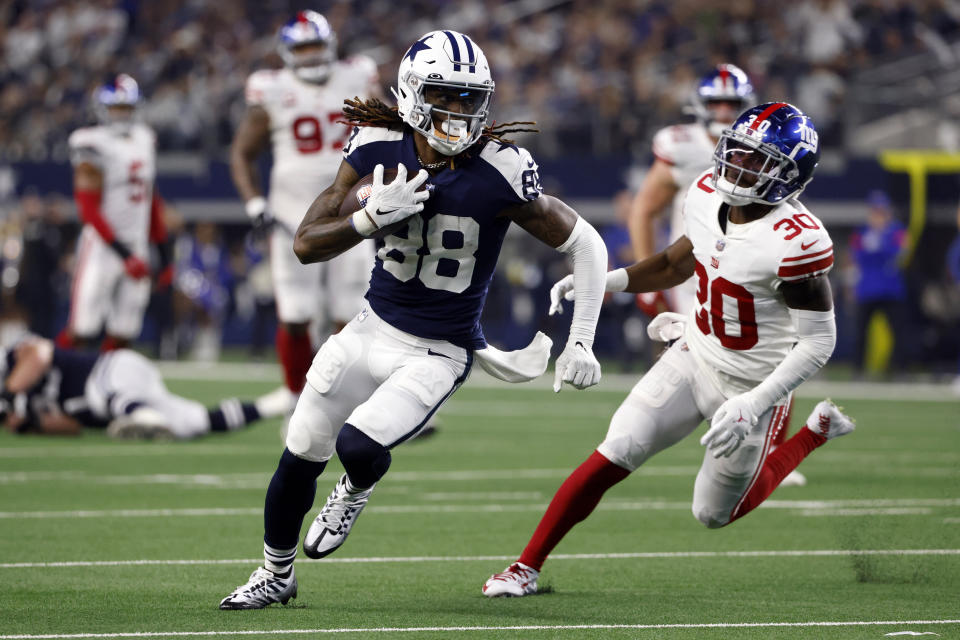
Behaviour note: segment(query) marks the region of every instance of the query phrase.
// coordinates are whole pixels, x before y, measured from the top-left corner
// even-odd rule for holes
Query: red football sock
[[[563,483],[556,493],[519,560],[522,563],[539,571],[549,554],[572,527],[586,518],[594,509],[606,491],[629,475],[630,471],[614,464],[595,450],[591,456],[576,469]]]
[[[815,449],[827,441],[825,437],[815,433],[807,428],[803,427],[790,439],[770,454],[766,459],[754,484],[731,516],[730,523],[745,515],[761,504],[776,488],[785,477],[799,465],[801,461]]]
[[[775,434],[771,442],[771,447],[774,449],[780,446],[785,442],[787,434],[789,433],[791,417],[794,404],[792,395],[787,405],[787,412],[785,417],[782,421],[779,429]]]
[[[288,332],[282,325],[277,329],[276,338],[276,350],[284,372],[285,384],[292,392],[299,394],[304,386],[307,372],[311,365],[313,358],[313,350],[308,332],[296,333]]]

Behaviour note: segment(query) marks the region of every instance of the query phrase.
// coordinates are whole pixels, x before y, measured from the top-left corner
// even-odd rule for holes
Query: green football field
[[[76,439],[0,436],[0,640],[16,638],[546,638],[883,638],[894,634],[960,638],[960,401],[869,387],[836,386],[833,398],[858,420],[857,431],[814,452],[801,466],[809,485],[778,489],[763,507],[727,528],[707,531],[689,512],[693,483],[703,452],[695,436],[662,454],[607,494],[597,511],[563,540],[541,574],[542,595],[518,599],[486,599],[481,593],[482,582],[518,556],[558,485],[598,444],[624,391],[611,388],[553,394],[542,384],[505,387],[469,383],[442,410],[439,434],[398,447],[390,473],[381,481],[346,545],[325,561],[298,561],[299,598],[261,611],[219,611],[216,605],[262,561],[262,506],[265,489],[282,448],[276,419],[243,432],[184,443],[113,442],[94,431]],[[271,389],[270,381],[235,375],[236,381],[168,380],[171,389],[209,403],[228,395],[251,397]],[[335,461],[320,479],[314,516],[341,472]],[[808,390],[796,402],[793,432],[816,402]]]

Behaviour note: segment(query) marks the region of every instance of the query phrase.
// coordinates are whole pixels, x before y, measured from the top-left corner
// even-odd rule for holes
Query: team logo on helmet
[[[789,198],[796,198],[812,179],[820,157],[819,137],[811,120],[796,107],[784,102],[761,104],[742,113],[730,128],[723,131],[714,153],[713,183],[726,203],[737,206],[749,203],[775,204]]]
[[[489,114],[489,102],[495,87],[487,60],[481,49],[466,35],[449,29],[427,33],[413,44],[404,55],[399,66],[397,88],[391,89],[397,101],[399,115],[402,120],[425,137],[430,145],[444,155],[456,155],[476,142],[482,133]]]

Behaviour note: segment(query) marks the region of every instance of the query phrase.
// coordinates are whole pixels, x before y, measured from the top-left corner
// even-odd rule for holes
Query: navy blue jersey
[[[48,411],[54,408],[65,414],[73,417],[86,426],[105,426],[106,422],[95,418],[88,409],[85,397],[85,390],[87,382],[101,354],[94,352],[84,352],[54,348],[53,358],[51,367],[38,382],[26,392],[28,400],[29,413]],[[16,364],[16,348],[12,348],[5,354],[6,376],[10,373]],[[34,425],[25,425],[27,430]]]
[[[469,155],[455,157],[455,169],[445,169],[428,180],[427,187],[431,193],[422,212],[411,217],[404,229],[377,241],[377,253],[367,298],[374,312],[393,326],[419,337],[445,340],[468,349],[480,349],[486,345],[479,321],[486,295],[510,220],[497,215],[506,209],[538,198],[541,192],[536,163],[526,149],[490,140],[474,146]],[[361,177],[371,174],[378,163],[389,169],[403,163],[411,176],[421,169],[414,144],[414,132],[405,126],[402,132],[376,127],[360,127],[355,129],[344,151],[344,158]]]

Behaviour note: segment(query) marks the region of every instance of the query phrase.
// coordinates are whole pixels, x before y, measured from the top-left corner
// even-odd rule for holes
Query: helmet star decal
[[[408,58],[412,61],[415,60],[416,56],[419,51],[425,50],[429,50],[430,46],[425,43],[429,36],[425,36],[416,42],[409,48],[407,52],[404,56],[404,60]]]

